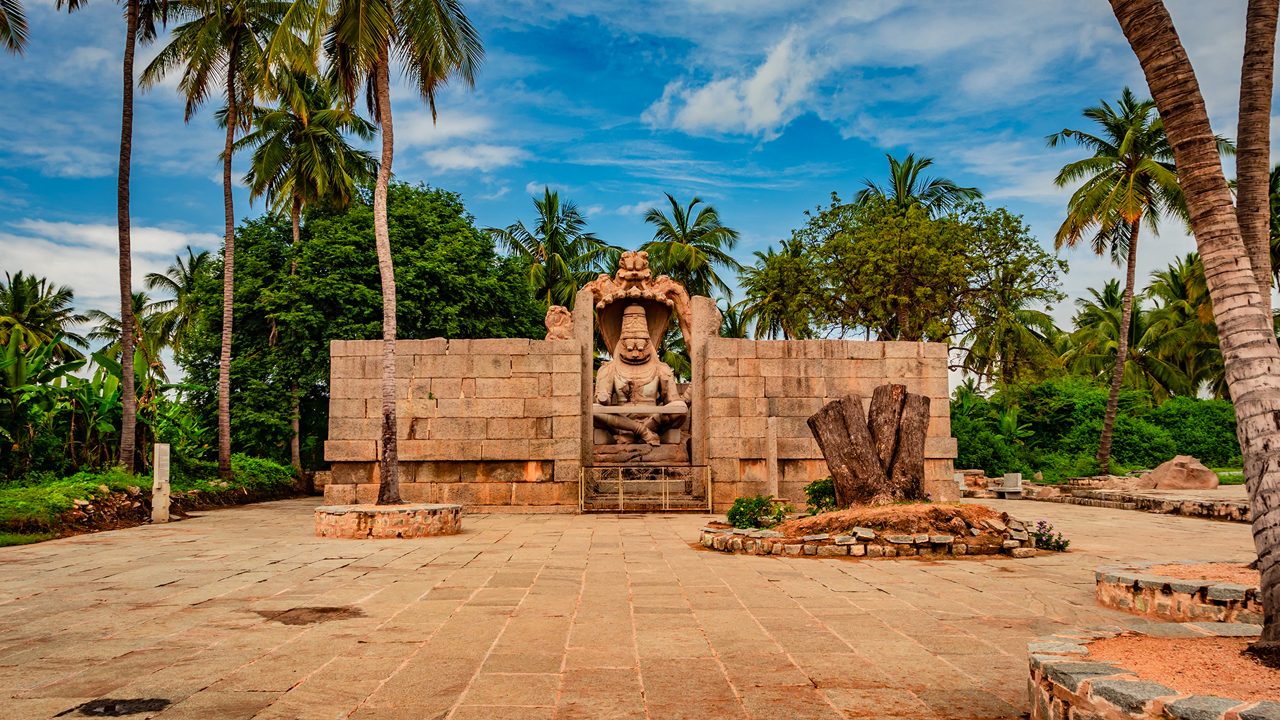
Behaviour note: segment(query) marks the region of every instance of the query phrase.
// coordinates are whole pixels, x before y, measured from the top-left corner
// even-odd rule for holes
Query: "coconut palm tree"
[[[132,308],[135,319],[133,343],[137,353],[151,375],[162,382],[166,379],[166,372],[161,351],[170,346],[172,325],[170,317],[146,292],[138,291],[132,296]],[[87,321],[93,323],[95,328],[86,335],[89,342],[99,342],[103,345],[96,353],[111,358],[118,358],[123,348],[120,318],[97,309],[87,312]]]
[[[7,346],[13,336],[17,335],[19,348],[24,351],[38,345],[51,343],[55,337],[60,336],[64,342],[58,344],[53,351],[52,358],[64,362],[81,358],[81,354],[71,345],[85,346],[85,338],[71,331],[68,327],[86,322],[89,317],[75,312],[72,303],[75,295],[70,287],[53,285],[46,279],[19,271],[12,275],[5,273],[4,282],[0,284],[0,345]]]
[[[484,53],[479,36],[457,0],[323,0],[318,13],[308,13],[315,0],[296,0],[285,23],[286,30],[294,24],[325,27],[324,45],[332,64],[332,70],[347,100],[353,101],[359,87],[364,86],[373,118],[381,127],[381,155],[373,194],[374,232],[382,287],[383,311],[382,417],[379,504],[400,503],[398,471],[395,368],[396,310],[395,280],[388,229],[387,196],[394,154],[394,140],[390,85],[390,67],[393,55],[401,62],[404,76],[426,101],[435,118],[437,92],[453,78],[471,87]]]
[[[301,236],[301,216],[303,208],[323,204],[340,209],[348,206],[356,194],[358,186],[365,184],[376,174],[376,163],[370,154],[350,146],[343,134],[350,133],[364,140],[371,140],[376,132],[374,126],[356,114],[349,104],[339,101],[339,93],[330,80],[318,78],[304,71],[279,71],[274,82],[282,97],[275,109],[254,108],[253,131],[237,143],[237,149],[252,147],[251,164],[245,179],[251,193],[251,200],[264,196],[273,212],[289,210],[295,253],[290,266],[290,276],[297,272],[297,250]],[[299,390],[295,382],[291,388],[292,416],[291,460],[299,479],[301,474]]]
[[[533,197],[538,219],[531,231],[520,221],[505,228],[487,228],[486,232],[508,252],[524,259],[528,264],[530,286],[537,297],[548,305],[560,305],[571,309],[578,289],[600,272],[607,272],[615,262],[620,249],[608,245],[586,229],[587,219],[570,200],[561,201],[557,192],[545,186],[542,198]]]
[[[1027,306],[1025,297],[1018,293],[1005,292],[997,280],[993,301],[990,306],[978,312],[972,329],[966,336],[964,344],[967,350],[963,364],[965,370],[977,376],[979,380],[995,380],[1007,386],[1039,370],[1055,365],[1056,355],[1050,341],[1057,329],[1051,316],[1042,310]]]
[[[1175,366],[1190,380],[1192,393],[1206,387],[1215,397],[1226,398],[1227,394],[1222,364],[1222,358],[1212,306],[1205,281],[1203,266],[1197,253],[1191,253],[1183,258],[1178,258],[1166,268],[1152,273],[1152,281],[1144,294],[1155,304],[1150,313],[1151,351]]]
[[[885,187],[870,179],[863,179],[864,188],[855,194],[853,203],[859,205],[867,203],[873,198],[886,199],[902,209],[914,206],[922,206],[932,217],[942,215],[969,201],[981,199],[983,194],[975,187],[962,187],[950,179],[944,178],[922,177],[921,172],[933,165],[934,159],[925,157],[919,158],[909,153],[902,161],[886,153],[889,165],[889,184]]]
[[[752,323],[754,338],[808,339],[815,336],[813,309],[810,292],[813,273],[801,242],[792,239],[782,241],[780,253],[769,247],[766,252],[755,251],[756,262],[742,271],[740,281],[747,297],[742,301],[744,321]]]
[[[150,307],[165,314],[169,346],[176,352],[180,351],[184,341],[193,328],[198,312],[194,304],[196,286],[200,279],[212,273],[212,259],[208,251],[196,252],[188,246],[186,260],[181,256],[175,256],[175,261],[162,273],[149,273],[145,278],[146,287],[150,290],[157,290],[169,294],[171,299],[151,301]]]
[[[232,188],[232,160],[236,131],[248,129],[255,96],[265,85],[269,69],[267,46],[279,28],[280,19],[289,7],[285,0],[172,0],[174,18],[186,21],[173,30],[170,41],[146,68],[141,78],[144,87],[154,86],[171,72],[180,71],[179,90],[185,98],[184,119],[189,122],[202,104],[220,87],[226,102],[219,118],[226,131],[221,157],[223,164],[224,246],[223,253],[223,312],[218,395],[219,475],[226,480],[231,477],[230,373],[233,309],[235,222]]]
[[[742,267],[730,254],[736,245],[739,235],[737,231],[723,224],[716,209],[696,196],[684,207],[669,193],[665,193],[670,207],[670,216],[657,208],[648,209],[644,221],[655,227],[653,239],[640,248],[648,253],[651,266],[656,274],[664,274],[683,284],[691,295],[711,296],[713,288],[725,294],[730,290],[717,273],[717,268],[741,273]]]
[[[13,54],[22,54],[28,39],[28,27],[23,6],[20,0],[0,0],[0,44],[8,51]]]
[[[1280,446],[1280,428],[1274,420],[1280,413],[1280,387],[1275,382],[1276,368],[1280,367],[1280,349],[1275,342],[1273,319],[1267,314],[1260,286],[1253,273],[1236,212],[1219,157],[1219,150],[1192,65],[1162,0],[1111,0],[1112,9],[1142,68],[1153,97],[1161,111],[1177,166],[1184,169],[1180,178],[1212,302],[1226,373],[1226,381],[1237,414],[1237,426],[1253,520],[1253,534],[1261,578],[1260,600],[1265,609],[1262,634],[1255,648],[1274,652],[1280,648],[1280,467],[1275,461],[1275,448]]]
[[[1272,270],[1269,225],[1269,182],[1271,113],[1278,4],[1275,0],[1251,0],[1247,6],[1244,50],[1239,103],[1236,168],[1237,176],[1237,215],[1242,235],[1265,307],[1270,312]]]
[[[1076,247],[1088,234],[1093,249],[1099,255],[1110,252],[1113,258],[1126,257],[1126,278],[1117,352],[1097,460],[1101,473],[1109,472],[1111,441],[1124,369],[1121,359],[1126,358],[1135,282],[1139,230],[1144,219],[1153,233],[1162,214],[1186,214],[1169,144],[1153,101],[1140,101],[1127,86],[1115,106],[1105,101],[1083,110],[1083,116],[1100,127],[1098,133],[1067,129],[1046,138],[1050,148],[1070,141],[1093,152],[1092,156],[1066,164],[1054,180],[1059,187],[1081,183],[1068,202],[1067,215],[1055,237],[1055,248]]]
[[[147,45],[155,39],[159,25],[164,23],[169,2],[165,0],[120,0],[125,9],[126,28],[122,67],[123,87],[122,98],[121,137],[117,181],[118,267],[121,321],[125,328],[133,327],[132,304],[132,279],[130,185],[134,98],[134,63],[137,44]],[[135,469],[136,423],[137,409],[133,363],[133,332],[123,334],[122,371],[122,412],[119,457],[126,470],[131,472]],[[55,7],[74,12],[85,6],[88,0],[56,0]]]

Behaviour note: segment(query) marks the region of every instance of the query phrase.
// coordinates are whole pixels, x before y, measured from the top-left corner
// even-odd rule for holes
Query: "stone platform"
[[[362,539],[416,538],[458,534],[461,530],[462,506],[453,504],[403,504],[399,505],[337,505],[321,506],[315,509],[315,536],[325,538]]]
[[[1147,569],[1156,563],[1133,563],[1119,566],[1105,566],[1095,571],[1097,600],[1101,605],[1159,620],[1177,622],[1202,621],[1262,624],[1264,615],[1260,590],[1256,585],[1241,585],[1202,579],[1187,579],[1151,574]]]
[[[1023,484],[1023,498],[1029,500],[1173,515],[1246,523],[1252,522],[1246,490],[1243,485],[1230,485],[1208,490],[1117,490],[1082,487]]]

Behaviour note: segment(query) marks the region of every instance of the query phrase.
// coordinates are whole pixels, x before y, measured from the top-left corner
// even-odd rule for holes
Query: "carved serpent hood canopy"
[[[641,305],[645,310],[650,337],[654,347],[658,347],[674,313],[685,336],[689,336],[691,325],[691,314],[689,296],[683,285],[664,275],[654,279],[649,266],[648,253],[644,251],[629,251],[622,254],[617,273],[612,277],[602,274],[584,287],[592,292],[599,331],[610,351],[616,346],[621,333],[623,313],[629,305]]]

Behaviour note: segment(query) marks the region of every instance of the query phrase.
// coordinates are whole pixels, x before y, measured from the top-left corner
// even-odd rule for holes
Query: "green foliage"
[[[776,505],[772,496],[764,495],[758,495],[751,497],[739,497],[735,499],[727,514],[729,524],[737,528],[768,528],[782,522],[793,509],[790,505]]]
[[[1066,551],[1071,542],[1060,532],[1055,530],[1053,525],[1044,520],[1040,520],[1032,527],[1027,530],[1035,542],[1035,548],[1058,552]]]
[[[52,539],[57,536],[51,533],[18,533],[0,532],[0,547],[12,546],[37,543]]]
[[[1208,467],[1238,467],[1243,465],[1236,434],[1236,420],[1233,404],[1224,400],[1202,400],[1186,397],[1175,397],[1162,404],[1147,414],[1144,419],[1177,438],[1179,453],[1193,455]]]
[[[373,216],[368,197],[361,197],[344,213],[323,208],[307,212],[300,247],[294,248],[288,219],[272,214],[242,224],[237,235],[233,354],[231,366],[233,447],[248,454],[284,462],[289,459],[291,384],[296,381],[301,397],[301,441],[304,466],[318,467],[327,430],[329,342],[336,339],[376,339],[381,337],[381,293],[373,236]],[[544,312],[530,293],[524,261],[497,256],[492,241],[476,229],[457,194],[425,187],[393,183],[389,197],[390,236],[396,271],[399,338],[542,337]],[[177,356],[192,384],[203,389],[193,393],[193,407],[206,426],[216,417],[216,383],[221,315],[221,264],[215,262],[215,273],[197,285],[194,304],[202,310],[194,330]],[[289,274],[293,258],[299,263],[296,275]]]
[[[83,471],[69,477],[51,480],[47,476],[35,475],[21,482],[0,488],[0,529],[17,532],[42,532],[56,529],[59,516],[75,507],[75,499],[91,501],[113,491],[122,491],[131,486],[148,485],[145,481],[118,468],[110,468],[100,472]]]
[[[834,482],[830,476],[808,483],[803,489],[806,497],[807,513],[811,515],[837,510]]]

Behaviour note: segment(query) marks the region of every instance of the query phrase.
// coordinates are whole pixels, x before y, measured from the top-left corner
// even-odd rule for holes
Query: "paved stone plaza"
[[[319,540],[311,536],[314,500],[295,500],[210,512],[194,519],[0,550],[0,717],[49,718],[99,698],[160,698],[172,702],[165,711],[129,717],[234,718],[652,718],[1017,718],[1026,711],[1026,642],[1066,626],[1146,622],[1095,606],[1092,569],[1102,563],[1189,558],[1245,560],[1252,550],[1248,525],[1085,507],[1012,501],[987,503],[1027,520],[1047,518],[1072,538],[1073,552],[1022,560],[994,557],[937,562],[732,556],[693,548],[703,516],[468,515],[461,535],[402,541]]]

